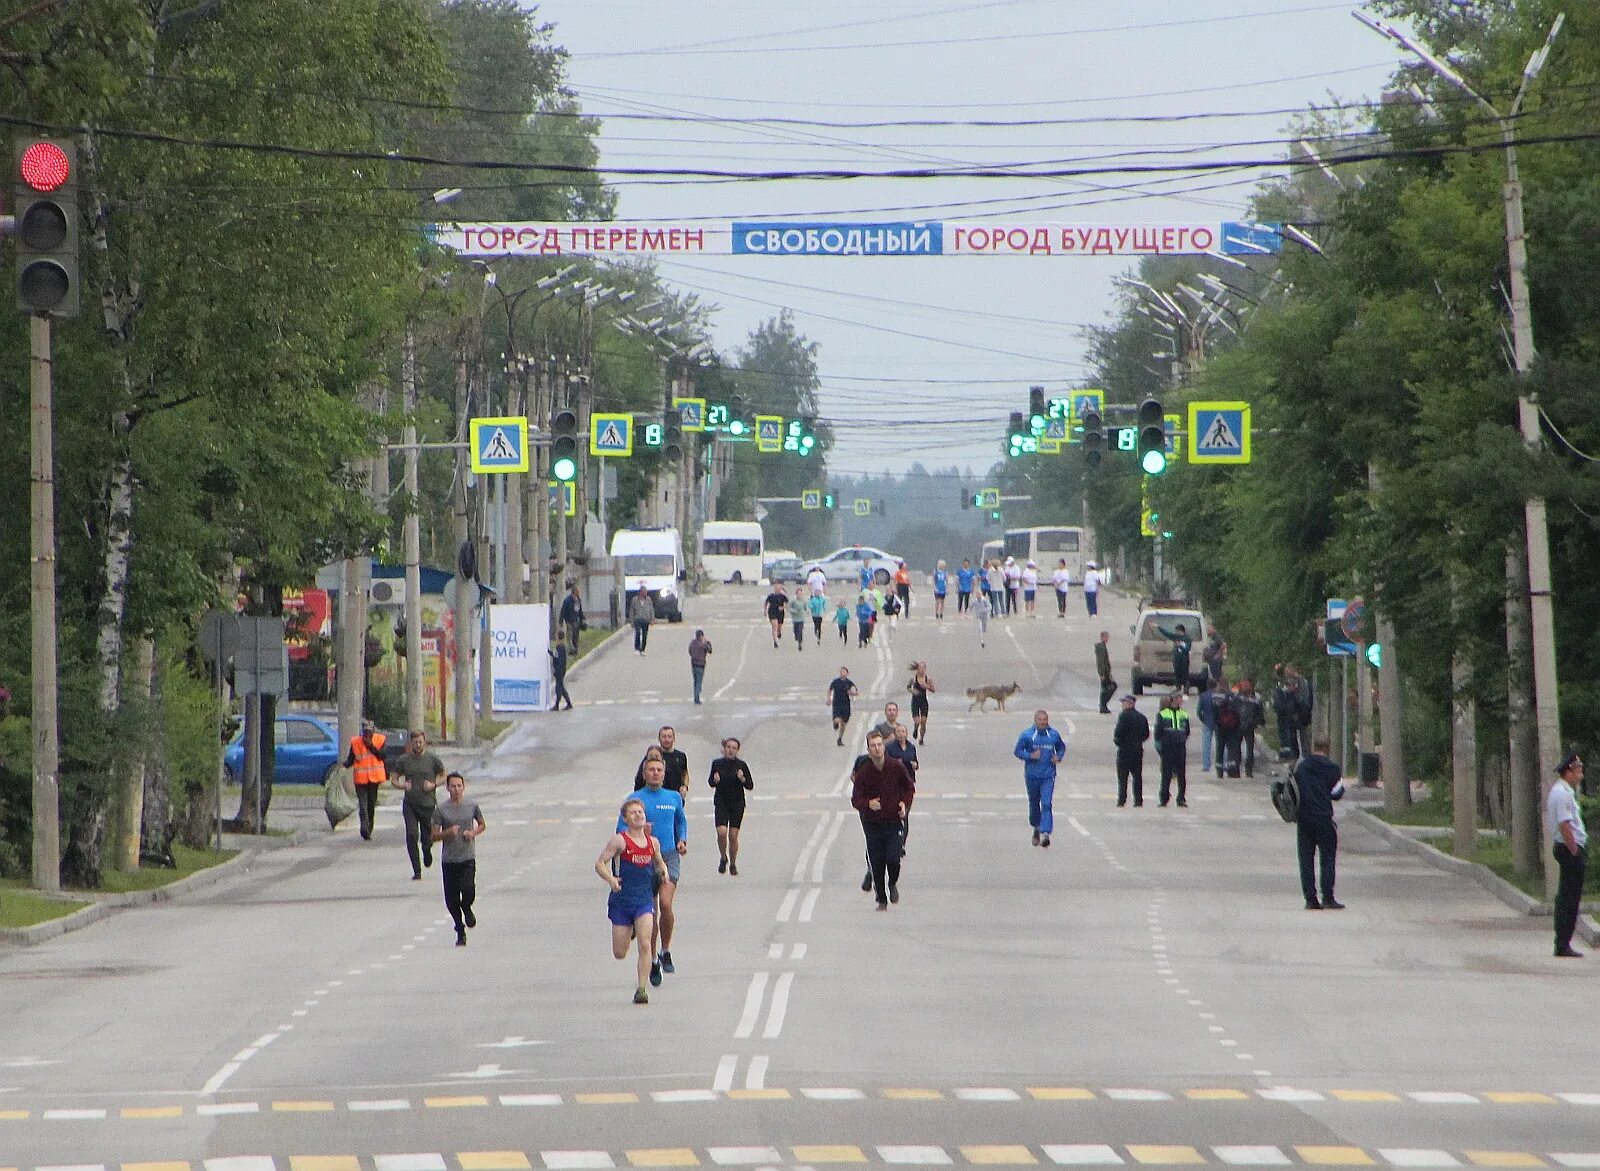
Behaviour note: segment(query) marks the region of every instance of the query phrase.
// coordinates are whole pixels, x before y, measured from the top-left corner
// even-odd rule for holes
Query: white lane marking
[[[499,1096],[498,1100],[501,1105],[509,1107],[538,1106],[558,1106],[562,1104],[562,1097],[557,1094],[512,1094]]]
[[[1600,1153],[1552,1153],[1550,1157],[1563,1166],[1573,1168],[1600,1168]]]
[[[709,1147],[708,1153],[716,1164],[725,1166],[730,1165],[771,1165],[780,1163],[782,1158],[774,1147]]]
[[[1321,1093],[1312,1090],[1298,1089],[1290,1087],[1274,1087],[1256,1091],[1259,1097],[1268,1100],[1284,1102],[1309,1101],[1323,1101],[1324,1097]],[[1224,1031],[1221,1026],[1207,1026],[1212,1030],[1220,1032]]]
[[[763,1054],[752,1058],[746,1072],[745,1089],[765,1089],[764,1082],[769,1062],[769,1058]]]
[[[1292,1161],[1277,1146],[1217,1146],[1212,1149],[1227,1164],[1242,1166],[1289,1165]]]
[[[205,1103],[197,1105],[196,1112],[198,1116],[218,1116],[251,1114],[258,1113],[260,1109],[259,1103],[253,1102],[232,1102],[230,1103]]]
[[[807,953],[808,945],[804,943],[798,943],[793,945],[790,955],[791,961],[803,959]]]
[[[720,699],[734,685],[744,668],[750,643],[756,628],[752,627],[747,629],[745,637],[742,643],[739,658],[733,673],[729,678],[713,695],[713,699]]]
[[[1085,1166],[1090,1165],[1121,1165],[1125,1161],[1111,1146],[1090,1144],[1074,1144],[1070,1145],[1045,1145],[1040,1148],[1057,1165]]]
[[[75,1121],[104,1120],[107,1116],[107,1111],[102,1108],[85,1108],[81,1109],[67,1108],[44,1110],[41,1116],[44,1120],[59,1121]]]
[[[781,1034],[787,1009],[788,1000],[795,974],[791,972],[784,972],[779,975],[774,988],[769,1014],[763,1033],[764,1039],[773,1039]]]
[[[223,1065],[208,1081],[200,1091],[201,1095],[209,1095],[218,1091],[241,1066],[240,1062],[234,1061]],[[304,1015],[304,1010],[296,1010],[296,1015]]]
[[[1469,1093],[1457,1092],[1439,1092],[1423,1091],[1421,1092],[1408,1092],[1407,1096],[1420,1103],[1435,1104],[1474,1104],[1479,1101],[1475,1096]]]
[[[780,943],[774,943],[769,945],[768,956],[768,960],[781,960],[784,946]]]
[[[275,1164],[271,1156],[234,1156],[204,1159],[205,1171],[275,1171]],[[391,1171],[380,1165],[376,1171]],[[398,1169],[398,1171],[411,1171],[411,1169]],[[432,1171],[432,1168],[417,1171]],[[442,1171],[442,1158],[439,1165]]]
[[[1579,1093],[1558,1093],[1554,1096],[1574,1105],[1600,1106],[1600,1093],[1591,1093],[1581,1092]]]
[[[885,1163],[900,1165],[950,1165],[953,1159],[939,1146],[878,1146],[876,1150]]]
[[[811,854],[828,826],[829,814],[825,812],[820,816],[818,824],[803,847],[794,869],[792,881],[798,884],[804,880],[804,874]]]
[[[798,917],[798,921],[802,923],[811,923],[813,912],[822,891],[822,887],[813,887],[806,895],[801,905]]]
[[[1409,1148],[1380,1148],[1379,1153],[1384,1160],[1397,1167],[1451,1167],[1461,1165],[1457,1159],[1445,1151],[1437,1149]]]
[[[668,1091],[651,1091],[651,1097],[656,1103],[669,1104],[716,1101],[717,1097],[717,1092],[713,1090],[670,1090]]]
[[[863,1100],[866,1094],[861,1090],[848,1088],[818,1087],[820,1088],[802,1088],[800,1092],[806,1099],[821,1101]]]
[[[798,887],[791,887],[786,893],[776,914],[776,921],[781,923],[789,921],[800,892]]]
[[[1105,1094],[1109,1099],[1123,1101],[1163,1101],[1170,1100],[1171,1095],[1166,1092],[1152,1089],[1118,1089],[1105,1089]]]
[[[407,1099],[388,1099],[384,1100],[351,1101],[346,1105],[351,1112],[378,1112],[401,1111],[409,1110],[412,1106]]]
[[[1016,1101],[1020,1098],[1016,1091],[1004,1088],[996,1088],[980,1087],[978,1088],[959,1088],[954,1091],[955,1097],[960,1100],[969,1101]]]
[[[1090,831],[1078,820],[1076,816],[1069,816],[1066,820],[1081,836],[1090,837]]]
[[[540,1156],[546,1167],[554,1171],[580,1171],[580,1169],[609,1168],[615,1166],[612,1156],[606,1151],[600,1150],[579,1150],[575,1151],[541,1151]],[[377,1171],[386,1171],[380,1167]]]
[[[747,1039],[753,1031],[760,1012],[762,1001],[769,978],[769,973],[762,971],[753,974],[747,994],[743,1012],[733,1035],[735,1039]]]
[[[728,1054],[721,1057],[714,1079],[712,1090],[717,1093],[724,1093],[732,1087],[738,1060],[737,1055]]]
[[[833,814],[833,823],[828,835],[817,850],[812,868],[812,882],[822,882],[828,853],[839,837],[845,820],[845,814],[842,810]]]
[[[262,1036],[252,1043],[252,1048],[258,1050],[265,1047],[279,1038],[280,1034],[276,1033],[270,1033]]]

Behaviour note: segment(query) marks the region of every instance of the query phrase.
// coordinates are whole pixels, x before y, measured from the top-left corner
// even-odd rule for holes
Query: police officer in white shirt
[[[1571,939],[1575,929],[1585,875],[1587,834],[1577,802],[1574,785],[1582,785],[1584,764],[1577,752],[1570,752],[1561,763],[1547,799],[1546,811],[1547,825],[1553,844],[1553,853],[1559,867],[1559,882],[1554,907],[1554,956],[1564,958],[1581,958],[1582,953],[1571,947]]]

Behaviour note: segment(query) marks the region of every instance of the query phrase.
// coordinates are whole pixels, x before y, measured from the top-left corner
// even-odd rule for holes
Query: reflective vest
[[[351,741],[351,750],[355,759],[353,770],[353,779],[355,785],[381,785],[387,780],[387,770],[381,756],[368,747],[365,738],[358,736]],[[386,737],[381,731],[373,734],[374,745],[380,750],[386,742]]]

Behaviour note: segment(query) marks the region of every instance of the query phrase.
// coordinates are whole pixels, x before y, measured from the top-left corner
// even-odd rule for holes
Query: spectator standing
[[[1058,560],[1058,564],[1052,573],[1052,582],[1055,590],[1058,609],[1058,618],[1064,619],[1066,615],[1066,608],[1071,579],[1066,560],[1063,558]]]
[[[1022,568],[1017,565],[1014,557],[1007,556],[1003,569],[1004,592],[1004,613],[1008,617],[1018,612],[1019,595],[1021,586]]]
[[[1087,612],[1091,616],[1097,616],[1098,594],[1103,579],[1095,561],[1089,561],[1087,565],[1083,580],[1083,590]]]
[[[1213,713],[1217,737],[1215,763],[1219,780],[1225,775],[1237,778],[1241,770],[1240,750],[1242,722],[1238,704],[1235,697],[1225,684],[1219,682],[1207,690],[1207,694],[1215,694]]]
[[[1554,916],[1554,956],[1561,958],[1581,958],[1582,953],[1571,947],[1571,939],[1575,929],[1585,875],[1587,832],[1577,803],[1575,790],[1582,785],[1584,765],[1577,753],[1569,753],[1562,762],[1546,802],[1547,827],[1553,843],[1552,851],[1560,869]]]
[[[1113,731],[1113,740],[1116,750],[1116,767],[1118,791],[1117,806],[1126,806],[1130,778],[1135,807],[1142,807],[1142,766],[1144,751],[1143,744],[1151,737],[1148,719],[1137,709],[1135,696],[1126,693],[1121,700],[1122,708]]]
[[[1253,680],[1247,677],[1240,680],[1235,690],[1234,702],[1239,714],[1239,731],[1244,777],[1253,777],[1256,745],[1256,733],[1264,724],[1264,711],[1261,699],[1254,689]]]
[[[1161,770],[1159,805],[1166,808],[1171,797],[1172,781],[1176,781],[1178,807],[1186,807],[1186,754],[1190,728],[1189,714],[1182,708],[1183,696],[1181,692],[1173,692],[1165,698],[1163,707],[1158,713],[1155,737]]]
[[[1319,736],[1313,741],[1310,752],[1297,763],[1293,775],[1298,788],[1297,841],[1301,886],[1307,910],[1345,909],[1334,897],[1336,873],[1337,834],[1332,803],[1345,794],[1339,767],[1329,757],[1330,742],[1326,736]],[[1315,871],[1315,857],[1321,854],[1320,892]]]
[[[948,590],[949,575],[946,562],[940,558],[937,562],[932,578],[932,584],[936,619],[943,619],[946,599]]]
[[[1209,771],[1212,766],[1213,751],[1216,735],[1216,691],[1208,688],[1200,693],[1197,703],[1197,715],[1202,726],[1202,771]]]
[[[1213,626],[1208,630],[1208,641],[1202,653],[1202,660],[1206,665],[1212,686],[1219,684],[1223,677],[1225,663],[1227,656],[1227,646]]]
[[[1172,642],[1172,667],[1174,679],[1174,686],[1181,694],[1186,693],[1190,682],[1190,658],[1193,642],[1192,637],[1185,624],[1179,623],[1174,632],[1158,625],[1155,627],[1161,636]],[[1209,767],[1208,761],[1204,767]]]
[[[585,623],[585,615],[579,588],[576,583],[568,583],[569,589],[560,606],[558,617],[566,636],[569,653],[576,654],[579,644],[579,634]]]
[[[688,655],[690,663],[693,688],[693,702],[697,705],[702,704],[702,689],[708,658],[713,652],[713,648],[703,629],[697,629],[688,646]]]
[[[1099,713],[1109,714],[1108,701],[1117,688],[1113,678],[1109,652],[1110,632],[1102,631],[1094,649],[1097,673],[1100,681],[1099,702]]]
[[[963,559],[962,565],[956,574],[957,586],[958,614],[967,611],[970,604],[974,581],[976,574],[971,566],[970,559]]]

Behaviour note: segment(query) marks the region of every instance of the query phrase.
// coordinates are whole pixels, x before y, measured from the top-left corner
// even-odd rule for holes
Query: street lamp
[[[1543,44],[1529,58],[1510,110],[1504,114],[1466,81],[1450,64],[1425,50],[1393,26],[1355,10],[1354,17],[1414,55],[1440,77],[1478,103],[1498,123],[1505,154],[1506,176],[1503,192],[1509,271],[1514,361],[1518,387],[1519,428],[1526,448],[1535,453],[1541,446],[1536,398],[1526,382],[1536,357],[1527,272],[1527,252],[1520,181],[1515,148],[1515,124],[1530,85],[1545,65],[1553,43],[1564,23],[1564,13],[1557,16]],[[1531,495],[1524,504],[1539,769],[1540,776],[1554,775],[1561,751],[1556,658],[1546,504],[1543,496]]]

